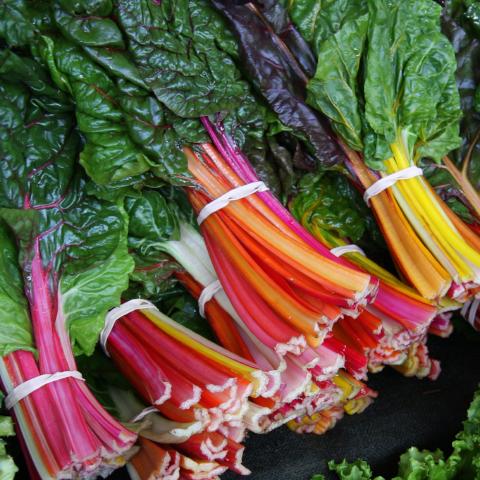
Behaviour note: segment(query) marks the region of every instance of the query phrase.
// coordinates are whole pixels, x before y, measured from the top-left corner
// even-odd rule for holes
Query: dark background
[[[236,480],[242,478],[253,480],[309,480],[314,473],[324,473],[327,479],[337,479],[335,475],[328,472],[325,461],[363,458],[371,464],[375,474],[389,478],[395,475],[400,454],[411,446],[432,449],[441,448],[448,455],[451,450],[451,443],[455,435],[461,428],[461,423],[480,379],[480,334],[473,334],[470,328],[463,323],[461,328],[448,339],[432,338],[429,342],[431,356],[442,361],[442,373],[437,381],[422,380],[405,378],[393,370],[388,368],[376,375],[371,375],[368,384],[379,392],[379,398],[362,414],[344,417],[334,429],[321,436],[295,434],[284,427],[265,435],[251,435],[246,441],[245,465],[253,471],[249,478],[231,474],[222,475],[222,480]],[[16,478],[22,479],[30,477],[23,467],[18,452],[11,452],[16,454],[17,462],[22,469]],[[129,478],[123,469],[108,478],[115,480],[124,480]]]
[[[441,448],[448,456],[453,438],[460,429],[475,390],[480,381],[480,346],[479,339],[458,331],[448,339],[433,338],[428,342],[432,357],[440,359],[442,364],[442,373],[437,381],[421,380],[403,377],[391,368],[375,375],[371,375],[368,384],[379,392],[379,398],[362,414],[344,417],[333,429],[322,436],[298,435],[283,428],[266,435],[252,435],[246,442],[245,465],[254,472],[249,478],[253,480],[309,480],[314,473],[324,473],[327,479],[337,479],[336,475],[329,472],[325,462],[332,459],[339,461],[345,458],[351,461],[360,458],[367,460],[373,468],[375,475],[382,475],[389,478],[396,474],[399,457],[409,446],[431,449]],[[242,478],[236,474],[222,477],[229,480]]]

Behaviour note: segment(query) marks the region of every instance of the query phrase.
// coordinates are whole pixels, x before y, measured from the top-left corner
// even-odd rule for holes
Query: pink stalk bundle
[[[144,452],[140,454],[143,467],[137,466],[137,471],[143,468],[148,451],[163,449],[168,466],[172,461],[185,478],[212,478],[204,475],[218,474],[230,469],[242,475],[250,472],[242,465],[243,441],[249,421],[252,416],[249,398],[271,398],[277,394],[280,384],[277,372],[265,372],[256,364],[224,349],[176,323],[157,311],[144,310],[126,314],[117,321],[108,337],[106,348],[117,366],[132,384],[143,399],[157,410],[166,429],[161,445],[153,446],[146,442]],[[192,426],[187,436],[170,444],[181,426]],[[139,473],[141,478],[147,478],[143,474]]]
[[[136,439],[136,435],[125,428],[106,411],[93,396],[84,381],[74,378],[65,378],[41,387],[14,405],[12,413],[15,420],[18,435],[30,468],[32,478],[52,479],[69,478],[95,478],[100,475],[106,475],[126,462],[130,450]],[[40,375],[66,371],[77,371],[76,364],[68,337],[62,311],[57,298],[53,298],[48,286],[48,273],[42,263],[39,246],[36,238],[35,255],[31,263],[31,317],[38,357],[30,352],[18,350],[0,359],[0,374],[4,390],[8,393],[21,384]]]
[[[429,360],[425,353],[426,349],[425,345],[428,329],[434,318],[438,313],[438,307],[431,302],[424,299],[389,273],[368,259],[364,262],[357,262],[335,257],[331,252],[320,234],[315,237],[299,224],[270,191],[256,193],[263,206],[254,205],[261,210],[267,209],[274,212],[283,229],[288,229],[320,254],[342,266],[347,266],[353,270],[367,272],[378,277],[378,291],[373,301],[365,306],[365,310],[357,316],[344,311],[333,326],[333,336],[341,341],[343,350],[351,353],[346,359],[347,368],[358,378],[365,378],[367,365],[374,371],[378,371],[385,364],[389,364],[399,366],[418,351],[422,351],[418,372],[409,370],[409,374],[435,377],[439,372],[438,362]],[[258,177],[246,158],[225,133],[221,124],[216,127],[204,116],[202,121],[219,152],[217,155],[210,146],[203,146],[206,153],[221,173],[229,179],[233,188],[246,183],[258,181]],[[354,258],[360,254],[352,254]],[[222,165],[223,160],[228,166]],[[423,345],[420,349],[415,346]]]

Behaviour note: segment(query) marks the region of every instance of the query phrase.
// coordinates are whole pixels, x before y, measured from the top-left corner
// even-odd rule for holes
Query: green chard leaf
[[[391,156],[390,145],[402,135],[413,159],[427,157],[439,161],[441,157],[460,144],[459,121],[461,114],[459,96],[455,81],[456,62],[452,46],[440,31],[439,17],[442,8],[430,0],[414,0],[407,2],[396,0],[368,0],[368,24],[366,41],[363,37],[367,16],[360,9],[345,16],[342,22],[333,23],[338,29],[335,33],[317,45],[318,62],[316,74],[308,86],[309,102],[332,120],[333,127],[352,149],[363,150],[368,164],[373,168],[382,169],[383,161]],[[329,88],[336,81],[335,89]]]
[[[468,5],[479,2],[469,2],[448,0],[442,14],[442,24],[443,30],[453,45],[456,55],[458,69],[456,74],[457,84],[460,93],[463,116],[461,123],[462,143],[459,149],[453,152],[449,157],[461,168],[471,146],[471,156],[468,168],[468,177],[475,188],[480,188],[480,143],[476,137],[480,130],[480,111],[479,107],[480,93],[480,29],[475,28],[475,25],[467,15]]]
[[[367,253],[369,257],[378,259],[381,264],[387,254],[386,246],[373,216],[357,191],[344,176],[336,172],[325,172],[316,174],[305,174],[297,184],[297,194],[289,204],[289,208],[292,213],[303,226],[314,233],[318,233],[328,242],[335,246],[342,240],[360,245]]]
[[[0,215],[8,224],[16,238],[18,247],[18,259],[23,275],[24,287],[31,311],[35,309],[35,299],[39,291],[45,291],[56,310],[56,321],[63,319],[76,353],[92,353],[107,311],[119,303],[121,292],[127,287],[129,274],[134,266],[127,250],[127,217],[120,205],[86,196],[84,179],[74,167],[80,144],[74,128],[73,114],[56,107],[50,109],[51,101],[38,101],[37,93],[30,81],[10,83],[2,77],[0,87],[7,114],[1,118],[6,123],[0,131],[0,157],[2,161],[3,180],[0,186]],[[44,272],[40,277],[31,273],[34,264]],[[29,330],[23,327],[24,343],[29,339]],[[9,286],[13,292],[15,285],[9,277]],[[7,254],[3,258],[4,262],[9,258]],[[50,85],[52,93],[57,91]],[[23,319],[19,313],[17,321]]]
[[[122,34],[116,23],[112,19],[107,17],[112,13],[113,7],[111,0],[103,0],[101,1],[88,1],[74,2],[58,1],[54,8],[54,19],[60,30],[66,37],[75,42],[85,46],[94,47],[99,47],[124,48],[124,42]]]
[[[243,100],[248,94],[248,85],[240,79],[240,75],[228,53],[232,53],[232,40],[220,17],[208,4],[205,0],[183,0],[179,1],[167,0],[158,3],[148,1],[118,0],[118,13],[119,19],[129,39],[129,47],[145,81],[154,92],[158,99],[176,114],[182,117],[194,117],[213,114],[223,110],[231,110],[241,105]]]
[[[316,0],[285,0],[289,15],[299,31],[306,40],[311,44],[315,51],[319,51],[323,42],[336,33],[343,27],[345,23],[352,21],[368,13],[368,9],[365,0],[327,0],[320,2]]]
[[[38,33],[52,28],[51,0],[36,1],[32,0],[3,0],[0,5],[0,38],[5,40],[6,44],[11,47],[26,47],[32,42]]]
[[[23,286],[23,282],[18,263],[18,253],[13,240],[6,226],[0,222],[0,247],[1,251],[0,260],[0,307],[2,310],[2,328],[0,332],[0,356],[4,356],[16,350],[23,350],[34,351],[30,320],[28,313],[28,305],[24,295]],[[2,430],[2,423],[0,423],[0,436],[3,436]]]
[[[319,56],[324,60],[319,62],[315,75],[309,82],[307,100],[309,104],[325,113],[330,119],[336,131],[341,134],[350,146],[356,150],[363,150],[361,108],[359,100],[359,90],[357,86],[357,79],[359,72],[361,58],[367,36],[368,22],[368,15],[363,15],[355,19],[345,23],[341,29],[322,43]]]
[[[112,182],[119,182],[127,178],[140,176],[151,170],[157,176],[173,183],[185,184],[189,182],[185,158],[182,151],[183,135],[188,135],[190,140],[202,141],[204,138],[198,121],[180,119],[164,108],[159,101],[146,90],[122,78],[110,78],[104,69],[91,59],[82,49],[61,38],[45,38],[43,55],[58,85],[71,93],[76,102],[76,116],[79,129],[86,139],[86,143],[80,157],[80,161],[91,178],[97,183],[106,185]]]

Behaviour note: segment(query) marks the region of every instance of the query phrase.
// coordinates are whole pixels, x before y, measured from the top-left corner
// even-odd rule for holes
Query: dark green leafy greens
[[[382,262],[387,253],[381,234],[372,215],[358,192],[348,181],[345,176],[340,175],[336,172],[324,172],[322,173],[304,175],[297,185],[297,194],[290,203],[289,207],[294,216],[307,228],[314,233],[318,233],[328,241],[329,237],[345,240],[350,243],[359,244],[368,254],[369,258],[375,258]]]
[[[176,262],[169,254],[171,244],[180,241],[180,227],[179,222],[188,222],[193,213],[185,198],[182,198],[181,192],[165,191],[163,196],[159,191],[147,190],[140,196],[125,198],[125,207],[130,219],[128,243],[130,252],[135,261],[135,268],[130,277],[130,285],[125,297],[134,298],[146,298],[154,302],[165,314],[196,332],[208,338],[213,339],[213,334],[207,322],[198,314],[198,305],[195,299],[186,291],[173,274],[177,271],[183,271],[183,267]]]
[[[37,84],[29,79],[20,80],[22,57],[16,57],[14,62],[4,62],[1,71],[0,85],[3,112],[0,131],[0,157],[2,161],[2,182],[0,186],[0,215],[8,224],[16,238],[19,249],[18,256],[23,275],[25,292],[34,318],[42,307],[35,299],[48,298],[52,309],[50,315],[64,321],[76,352],[92,352],[103,324],[105,312],[119,302],[121,292],[126,289],[133,262],[127,251],[127,218],[121,207],[113,203],[99,200],[85,195],[85,181],[75,167],[79,146],[79,139],[74,127],[74,120],[69,103],[61,105],[64,95],[51,85],[37,94]],[[23,327],[25,341],[30,337],[28,331]],[[2,52],[2,57],[13,56],[7,52]]]
[[[218,0],[212,2],[228,19],[240,43],[242,63],[255,86],[278,116],[280,121],[308,143],[310,151],[323,166],[329,166],[342,162],[343,154],[339,147],[332,139],[328,131],[313,110],[305,104],[305,89],[308,78],[303,68],[312,71],[313,67],[311,58],[305,59],[306,54],[302,54],[300,62],[288,48],[292,46],[294,53],[299,54],[298,42],[292,42],[291,37],[287,37],[286,43],[283,41],[286,19],[279,5],[271,6],[264,11],[251,3],[247,5],[238,5],[233,2]],[[305,44],[301,50],[309,51]],[[266,19],[273,21],[271,25]]]
[[[463,116],[461,124],[462,144],[460,148],[451,154],[451,158],[460,168],[472,145],[471,158],[468,167],[468,176],[474,186],[478,189],[480,185],[480,143],[476,137],[480,130],[480,40],[479,17],[472,14],[479,8],[479,3],[474,1],[448,0],[442,14],[442,28],[454,47],[458,65],[457,76],[457,83],[460,93]]]

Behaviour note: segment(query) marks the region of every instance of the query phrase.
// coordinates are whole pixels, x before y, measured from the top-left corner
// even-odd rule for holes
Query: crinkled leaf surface
[[[130,49],[145,81],[154,92],[161,102],[177,115],[184,117],[195,117],[212,114],[224,110],[231,110],[240,105],[244,97],[248,95],[248,85],[240,79],[240,75],[229,55],[235,48],[230,34],[218,14],[212,9],[205,0],[165,0],[161,2],[154,2],[146,0],[118,0],[119,20],[128,36]]]
[[[96,199],[85,194],[85,181],[73,170],[79,144],[77,135],[73,129],[74,121],[72,114],[49,109],[50,102],[37,102],[35,90],[27,82],[14,84],[2,79],[0,86],[7,115],[1,116],[6,128],[2,128],[0,148],[3,172],[0,193],[1,214],[15,234],[19,248],[19,260],[23,273],[27,298],[31,301],[33,294],[31,263],[37,251],[41,261],[52,302],[59,315],[63,315],[77,351],[92,352],[107,310],[119,303],[120,292],[127,287],[128,275],[133,267],[133,260],[128,256],[126,215],[116,204]]]
[[[366,43],[357,38],[361,32],[361,8],[357,13],[357,17],[346,16],[346,20],[334,34],[317,45],[318,62],[316,74],[309,86],[309,100],[333,121],[333,127],[353,149],[363,150],[367,161],[373,167],[382,169],[382,162],[391,155],[390,146],[403,131],[412,155],[440,160],[442,156],[459,145],[459,121],[461,114],[458,92],[455,81],[456,62],[453,49],[448,40],[440,31],[439,19],[441,7],[430,0],[414,0],[406,2],[398,0],[368,0],[368,30]],[[327,88],[333,78],[339,83],[333,92]],[[358,28],[352,27],[352,22],[357,22]]]
[[[262,11],[250,5],[241,5],[224,0],[213,0],[214,6],[227,17],[239,41],[241,49],[241,57],[243,65],[254,84],[280,119],[292,132],[305,140],[310,147],[310,151],[317,159],[322,166],[330,166],[339,163],[343,160],[343,153],[319,119],[316,113],[305,103],[307,78],[301,64],[292,53],[280,35],[275,32],[275,25],[270,25],[266,20]],[[268,11],[270,20],[275,21],[283,16],[278,11],[279,5],[275,5],[275,15]],[[282,20],[279,27],[279,33],[283,32],[282,27],[286,21]]]

